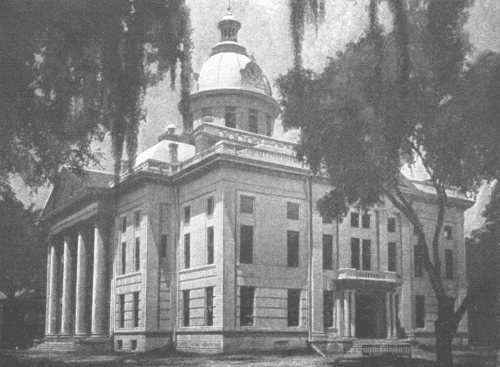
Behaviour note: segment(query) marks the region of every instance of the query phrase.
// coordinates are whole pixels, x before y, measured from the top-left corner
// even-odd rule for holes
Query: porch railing
[[[396,283],[397,281],[397,276],[395,272],[382,271],[378,271],[360,270],[352,268],[340,268],[339,271],[338,279],[351,279],[370,280],[391,282]]]

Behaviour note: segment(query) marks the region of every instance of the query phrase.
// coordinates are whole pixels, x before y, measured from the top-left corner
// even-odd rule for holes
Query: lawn
[[[70,366],[85,367],[152,366],[183,367],[187,366],[198,367],[231,367],[235,366],[256,367],[272,367],[285,366],[289,367],[328,366],[335,367],[334,356],[324,358],[318,355],[305,353],[263,353],[203,356],[194,354],[170,353],[123,354],[111,353],[103,355],[94,355],[78,353],[55,353],[47,354],[28,352],[0,352],[0,367],[65,367]],[[496,366],[493,353],[482,354],[471,351],[455,352],[455,367],[491,367]],[[414,367],[433,367],[434,353],[419,351],[412,360],[391,362],[383,365],[399,367],[403,365]],[[368,360],[353,360],[341,363],[340,366],[369,366]],[[383,366],[379,363],[374,365]]]

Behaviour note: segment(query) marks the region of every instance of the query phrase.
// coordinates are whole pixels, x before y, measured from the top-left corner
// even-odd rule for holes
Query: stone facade
[[[185,127],[191,137],[186,141],[176,135],[173,127],[160,137],[160,142],[139,156],[133,171],[124,170],[117,185],[111,174],[89,171],[87,179],[82,181],[65,171],[60,185],[54,188],[44,211],[44,221],[49,229],[46,341],[68,339],[79,345],[99,345],[116,350],[137,351],[174,347],[180,350],[212,353],[250,349],[293,349],[306,347],[308,342],[340,348],[360,338],[432,341],[436,307],[435,298],[425,272],[421,274],[414,256],[415,239],[409,222],[389,202],[366,213],[353,209],[342,223],[325,223],[315,208],[315,202],[330,189],[327,179],[312,176],[309,170],[294,158],[294,143],[269,137],[279,108],[258,69],[230,63],[232,53],[238,53],[253,63],[235,38],[239,24],[229,14],[221,22],[222,40],[214,49],[212,57],[228,57],[224,72],[230,76],[214,85],[203,74],[192,95],[193,125]],[[442,238],[442,258],[447,259],[445,288],[458,304],[466,295],[463,213],[472,203],[451,193]],[[402,190],[411,195],[430,239],[437,214],[435,199],[426,183],[403,180]],[[457,341],[467,343],[467,321],[465,317],[460,326]]]

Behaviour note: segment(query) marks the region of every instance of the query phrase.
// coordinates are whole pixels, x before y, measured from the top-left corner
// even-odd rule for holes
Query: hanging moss
[[[184,75],[181,79],[183,105],[186,105],[186,92],[189,88],[190,58],[189,51],[190,35],[189,11],[183,0],[108,0],[104,1],[86,0],[71,1],[57,0],[30,0],[20,1],[8,0],[0,4],[0,64],[4,66],[0,78],[0,185],[8,185],[8,173],[19,173],[28,185],[35,187],[49,180],[54,180],[61,164],[70,164],[77,170],[90,163],[98,163],[100,155],[92,149],[92,141],[104,139],[106,131],[110,132],[116,172],[118,176],[124,148],[127,152],[130,168],[134,164],[139,126],[144,117],[143,102],[146,88],[163,80],[169,71],[174,77],[176,62],[180,62]],[[176,82],[172,76],[172,86]]]

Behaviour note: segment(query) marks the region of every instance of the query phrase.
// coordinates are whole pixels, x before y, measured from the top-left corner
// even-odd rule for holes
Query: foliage
[[[474,230],[466,239],[468,250],[467,266],[468,268],[467,274],[470,288],[480,295],[472,303],[469,315],[469,320],[474,317],[477,321],[474,325],[479,332],[478,336],[481,342],[492,344],[491,346],[496,347],[494,342],[497,338],[496,323],[498,322],[499,308],[499,285],[500,249],[498,245],[500,234],[500,184],[496,180],[492,187],[490,202],[486,205],[482,215],[485,220],[483,224],[480,228]]]
[[[26,209],[21,202],[16,199],[12,191],[11,191],[0,200],[0,232],[2,235],[0,239],[0,251],[2,255],[0,258],[0,291],[4,293],[8,298],[14,298],[17,291],[32,291],[43,292],[45,285],[45,270],[46,252],[41,240],[42,237],[37,228],[36,223],[39,213],[31,209]]]
[[[379,0],[371,0],[368,8],[370,24],[365,36],[349,44],[318,74],[302,69],[301,44],[305,20],[301,14],[307,1],[291,1],[291,28],[294,39],[295,67],[278,80],[283,109],[283,123],[286,128],[297,127],[302,130],[297,156],[307,162],[315,173],[328,174],[333,189],[318,202],[318,208],[324,217],[340,220],[354,204],[367,210],[387,198],[415,227],[418,238],[417,248],[438,301],[438,319],[436,326],[439,366],[451,363],[451,341],[469,301],[468,296],[456,311],[442,284],[439,240],[447,206],[449,186],[457,187],[463,192],[475,191],[483,182],[498,177],[500,165],[500,125],[498,121],[500,104],[499,55],[492,53],[483,54],[473,63],[466,61],[471,48],[463,28],[467,20],[467,8],[473,3],[465,0],[432,0],[420,1],[386,0],[392,13],[393,31],[385,34],[378,20]],[[405,165],[412,166],[417,160],[425,168],[436,194],[438,212],[436,224],[430,241],[426,236],[426,231],[412,204],[412,199],[401,191],[401,168]]]
[[[103,139],[106,132],[110,131],[115,161],[115,169],[118,173],[124,148],[128,154],[129,165],[133,166],[137,147],[138,126],[144,117],[142,103],[146,87],[161,81],[170,69],[172,85],[175,81],[176,63],[180,60],[184,74],[190,70],[190,34],[189,11],[183,0],[105,0],[5,0],[0,3],[0,63],[3,69],[0,78],[0,186],[8,191],[8,174],[18,173],[29,186],[35,187],[56,177],[60,165],[67,164],[78,170],[91,162],[97,162],[100,156],[91,146],[92,141]],[[183,76],[181,82],[183,91],[189,90],[190,79]]]

